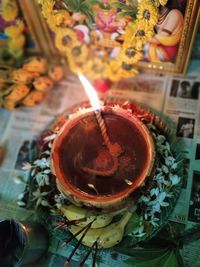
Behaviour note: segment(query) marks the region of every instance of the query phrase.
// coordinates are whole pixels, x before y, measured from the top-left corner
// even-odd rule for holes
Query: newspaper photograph
[[[183,147],[184,159],[184,170],[181,195],[173,212],[170,219],[180,227],[184,228],[200,222],[200,100],[200,81],[195,74],[195,78],[187,77],[183,78],[179,77],[172,77],[165,75],[140,74],[137,78],[124,80],[116,84],[106,95],[106,97],[112,97],[114,96],[126,99],[132,99],[149,107],[158,112],[162,113],[173,120],[175,126],[174,130],[176,137],[182,139],[186,145]],[[23,176],[23,163],[31,161],[30,156],[30,151],[36,144],[39,136],[44,131],[57,115],[76,104],[88,99],[76,76],[70,75],[49,94],[44,102],[36,108],[22,109],[13,113],[5,110],[0,110],[1,117],[0,124],[0,143],[6,147],[6,156],[1,165],[0,171],[1,181],[4,185],[0,190],[0,198],[15,204],[18,195],[24,190],[26,185],[22,184],[16,187],[13,181],[15,178]],[[187,267],[200,267],[200,259],[195,261],[193,259],[199,255],[200,241],[193,245],[184,247],[182,252]],[[54,259],[56,256],[50,253],[52,261],[50,266],[54,266]],[[51,247],[50,252],[55,252],[57,248]],[[57,252],[62,256],[62,250]],[[1,202],[0,209],[4,208]]]

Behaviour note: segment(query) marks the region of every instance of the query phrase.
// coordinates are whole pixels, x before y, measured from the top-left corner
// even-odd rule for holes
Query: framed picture
[[[144,50],[145,56],[145,60],[138,63],[139,67],[143,68],[162,72],[173,73],[183,75],[185,74],[187,69],[190,58],[195,37],[197,30],[200,25],[200,12],[199,5],[198,1],[176,0],[174,1],[167,1],[166,5],[160,8],[160,15],[157,23],[155,27],[155,33],[152,39],[145,45]],[[164,13],[167,12],[167,15]]]
[[[50,58],[58,56],[67,59],[67,63],[73,72],[81,72],[94,79],[101,79],[108,78],[115,81],[125,78],[130,78],[137,74],[139,71],[143,70],[184,75],[187,69],[191,53],[192,47],[200,16],[198,0],[142,0],[138,1],[128,0],[61,0],[57,1],[47,0],[35,0],[31,1],[21,0],[19,2],[36,45],[43,54]]]

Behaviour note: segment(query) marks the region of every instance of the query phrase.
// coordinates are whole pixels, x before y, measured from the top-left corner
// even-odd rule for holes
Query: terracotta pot
[[[51,156],[51,168],[56,177],[58,188],[63,194],[73,202],[90,206],[101,208],[110,208],[119,207],[119,205],[123,205],[136,189],[140,187],[150,175],[154,164],[155,150],[152,138],[147,128],[142,122],[129,112],[123,109],[115,109],[104,107],[101,113],[106,125],[108,135],[112,144],[118,144],[122,150],[121,154],[114,159],[104,142],[101,132],[94,113],[90,108],[74,116],[66,122],[60,131],[53,144]],[[105,173],[112,169],[116,162],[116,169],[112,175],[103,175],[95,174],[96,170]],[[92,171],[88,173],[87,169]]]

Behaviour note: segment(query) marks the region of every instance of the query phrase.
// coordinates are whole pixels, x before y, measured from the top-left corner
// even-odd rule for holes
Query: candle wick
[[[109,150],[110,152],[110,147],[111,145],[109,137],[107,133],[107,131],[104,119],[103,118],[100,110],[96,110],[95,113],[98,124],[101,131],[101,133],[105,143]]]
[[[82,167],[82,170],[85,172],[97,175],[104,176],[110,176],[114,174],[117,171],[119,164],[118,158],[122,152],[122,150],[121,146],[117,143],[112,144],[110,141],[107,131],[106,125],[101,113],[101,110],[95,110],[95,113],[98,124],[101,131],[101,134],[106,145],[110,154],[111,155],[113,160],[113,164],[111,168],[108,170],[109,169],[98,170],[87,167]]]
[[[108,135],[107,130],[104,119],[103,118],[101,112],[101,110],[96,110],[95,113],[97,121],[101,131],[102,136],[107,147],[109,151],[109,152],[113,158],[117,158],[122,153],[122,149],[120,145],[117,143],[111,144],[110,139]]]

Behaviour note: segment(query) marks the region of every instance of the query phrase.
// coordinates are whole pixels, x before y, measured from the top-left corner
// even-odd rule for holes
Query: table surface
[[[0,192],[0,219],[11,218],[18,220],[26,220],[34,216],[34,211],[19,208],[16,203],[19,195],[25,188],[25,184],[16,184],[13,179],[20,176],[24,177],[21,167],[23,161],[30,161],[29,152],[23,153],[22,147],[26,147],[30,149],[42,132],[55,117],[66,109],[82,101],[88,99],[75,76],[69,76],[50,93],[45,102],[37,107],[30,109],[23,109],[12,113],[2,109],[0,111],[0,144],[6,147],[6,156],[0,167],[0,177],[1,181]],[[159,112],[164,113],[174,119],[177,124],[180,117],[192,118],[196,121],[193,138],[184,138],[186,146],[185,152],[189,161],[188,174],[188,179],[185,186],[182,191],[181,197],[173,214],[171,219],[175,222],[185,225],[198,222],[197,217],[193,218],[189,215],[190,194],[193,187],[194,172],[200,173],[200,168],[199,159],[195,158],[198,143],[200,146],[200,106],[199,95],[197,100],[190,99],[186,100],[171,95],[173,82],[175,80],[188,80],[192,83],[196,82],[200,82],[200,61],[192,61],[187,76],[181,78],[164,75],[142,74],[132,81],[128,82],[129,91],[125,90],[127,86],[127,82],[115,86],[108,94],[118,95],[118,97],[129,98],[135,99],[140,102],[143,102]],[[58,267],[63,265],[67,255],[69,255],[70,248],[58,249],[58,240],[53,240],[49,247],[48,253],[36,264],[29,267]],[[127,266],[123,264],[123,257],[114,259],[109,255],[104,263],[98,263],[97,266]],[[189,263],[196,267],[195,262],[192,264],[192,260],[188,259]],[[71,266],[77,266],[77,261],[71,263]],[[119,85],[122,90],[118,90]],[[185,106],[181,108],[185,103]]]

